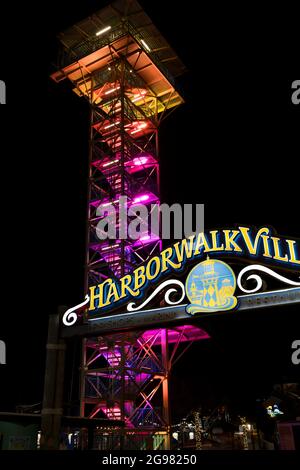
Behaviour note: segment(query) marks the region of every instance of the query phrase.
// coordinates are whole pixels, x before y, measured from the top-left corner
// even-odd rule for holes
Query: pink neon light
[[[151,238],[150,235],[147,235],[142,237],[141,236],[140,241],[150,240],[149,239]]]
[[[107,167],[119,162],[119,159],[117,159],[110,162],[106,163],[105,163],[101,166],[106,167]]]
[[[135,246],[139,246],[142,244],[153,243],[159,241],[160,239],[157,235],[153,234],[149,235],[144,235],[136,240],[133,245]]]
[[[110,254],[112,255],[107,255],[103,256],[103,259],[111,266],[115,266],[113,265],[118,264],[119,259],[120,261],[120,256],[114,255],[116,254]]]
[[[118,248],[120,246],[117,244],[113,245],[109,245],[102,248],[101,251],[105,251],[110,250],[114,248]]]
[[[102,207],[106,207],[111,206],[119,201],[119,199],[116,199],[116,200],[109,202],[108,202],[101,204]]]
[[[148,162],[148,157],[137,157],[133,159],[133,164],[136,166],[141,166]]]
[[[147,194],[136,197],[133,201],[135,203],[137,203],[145,201],[149,199],[149,195],[145,195]]]
[[[173,330],[169,330],[168,335],[168,342],[173,343],[177,342],[179,337],[181,338],[180,342],[191,341],[195,341],[202,340],[210,338],[209,334],[203,329],[193,325],[185,325],[179,326],[174,328]],[[149,338],[156,336],[159,330],[157,328],[152,330],[147,330],[143,335],[144,340],[149,340]],[[156,340],[153,345],[160,344],[159,334]]]

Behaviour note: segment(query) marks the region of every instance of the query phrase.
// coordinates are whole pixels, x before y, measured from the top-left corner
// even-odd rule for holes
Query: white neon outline
[[[165,281],[156,288],[153,292],[142,304],[137,307],[135,302],[130,302],[127,306],[127,311],[131,312],[135,311],[139,311],[141,309],[151,301],[157,294],[158,293],[166,287],[170,285],[177,285],[181,288],[182,292],[182,294],[179,300],[174,302],[170,300],[170,295],[175,292],[177,292],[177,288],[172,288],[167,290],[164,298],[167,304],[170,305],[178,305],[184,299],[185,295],[185,289],[184,284],[180,281],[175,279],[172,279]]]
[[[71,326],[75,324],[77,320],[78,316],[75,311],[76,310],[85,305],[90,301],[90,299],[89,295],[86,295],[85,297],[85,301],[69,309],[65,312],[63,316],[62,321],[65,326]]]
[[[261,265],[251,265],[242,269],[239,274],[237,278],[237,284],[240,290],[245,293],[250,294],[255,293],[261,289],[262,285],[262,278],[257,274],[253,274],[247,277],[246,281],[253,279],[256,281],[256,286],[252,289],[246,289],[242,286],[241,281],[242,277],[246,272],[254,270],[259,271],[266,273],[275,278],[285,283],[285,284],[292,285],[298,287],[300,286],[300,282],[293,281],[277,273],[271,269]]]
[[[90,299],[88,295],[85,297],[85,301],[69,309],[64,313],[63,318],[63,323],[67,326],[72,326],[76,321],[78,317],[74,310],[75,310],[87,304]],[[109,319],[118,317],[123,316],[134,315],[137,310],[133,310],[125,313],[119,314],[116,313],[112,315],[99,317],[95,318],[89,318],[88,320],[89,322],[102,320],[103,319]],[[289,292],[296,288],[288,288],[290,289],[285,289],[263,292],[259,293],[262,295],[265,294],[278,294],[282,293]],[[151,312],[164,310],[172,307],[163,307],[159,308],[151,309]],[[253,295],[252,293],[241,296],[237,296],[238,299],[242,299]],[[177,289],[170,289],[166,294],[166,296],[169,291],[169,295]],[[172,304],[170,305],[175,305],[179,304],[181,300]],[[70,323],[68,320],[71,313],[72,319]],[[181,304],[182,307],[185,307],[189,304]],[[150,298],[146,300],[150,301]],[[155,290],[153,293],[154,294]]]

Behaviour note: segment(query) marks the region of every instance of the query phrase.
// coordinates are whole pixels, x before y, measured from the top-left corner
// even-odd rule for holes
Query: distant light
[[[103,34],[111,29],[111,26],[108,26],[104,28],[103,29],[98,31],[96,34],[96,36],[99,36]]]
[[[151,50],[147,43],[142,39],[141,42],[145,49],[149,52],[151,52]]]

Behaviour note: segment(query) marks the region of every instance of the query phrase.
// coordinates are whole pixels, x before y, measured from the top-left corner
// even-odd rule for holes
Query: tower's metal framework
[[[90,105],[90,137],[87,242],[85,289],[110,277],[121,277],[159,251],[162,243],[157,234],[142,230],[138,240],[122,239],[120,235],[120,198],[127,196],[127,208],[132,208],[140,203],[148,205],[159,202],[158,128],[161,121],[183,101],[174,84],[174,77],[184,72],[184,66],[165,40],[160,34],[136,0],[127,1],[117,0],[92,16],[80,22],[60,35],[62,46],[59,69],[51,77],[57,82],[68,78],[74,86],[75,93],[87,99]],[[160,433],[165,436],[164,446],[169,448],[169,411],[168,384],[171,367],[176,355],[184,350],[192,341],[208,336],[199,329],[189,326],[138,332],[128,332],[116,335],[103,335],[83,340],[81,372],[81,416],[95,417],[104,416],[125,421],[128,432],[141,431]],[[100,204],[116,211],[116,238],[112,240],[100,240],[97,226],[102,217],[97,210]],[[159,439],[157,446],[163,445]]]

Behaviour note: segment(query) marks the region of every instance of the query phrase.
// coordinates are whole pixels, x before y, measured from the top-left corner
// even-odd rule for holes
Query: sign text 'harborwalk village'
[[[237,284],[241,292],[248,294],[258,291],[262,286],[262,279],[252,271],[262,272],[271,276],[279,281],[294,287],[300,287],[299,277],[295,279],[290,279],[276,272],[265,264],[279,267],[294,271],[300,271],[299,240],[286,238],[275,235],[271,228],[265,227],[258,229],[241,226],[235,229],[214,230],[204,233],[196,234],[184,239],[161,251],[159,255],[151,258],[145,263],[119,279],[109,278],[97,285],[90,286],[85,301],[65,313],[63,323],[69,326],[75,323],[77,316],[74,311],[83,308],[88,309],[88,316],[103,314],[127,302],[127,311],[139,310],[143,307],[162,290],[173,284],[182,291],[180,299],[175,302],[171,301],[170,296],[176,289],[170,289],[165,296],[168,305],[174,305],[182,302],[186,296],[191,302],[186,311],[191,314],[201,311],[229,310],[235,308],[238,303],[233,295]],[[215,258],[220,256],[230,258],[237,257],[244,262],[250,260],[251,264],[243,268],[238,275],[237,280],[233,271],[229,265]],[[187,277],[185,287],[179,279],[170,279],[171,275],[181,276],[188,263],[199,260],[203,262],[192,268]],[[154,287],[159,281],[160,284],[146,301],[137,306],[132,300],[142,300],[149,286]],[[253,289],[246,288],[243,284],[243,276],[250,270],[252,274],[246,279],[257,282]]]

